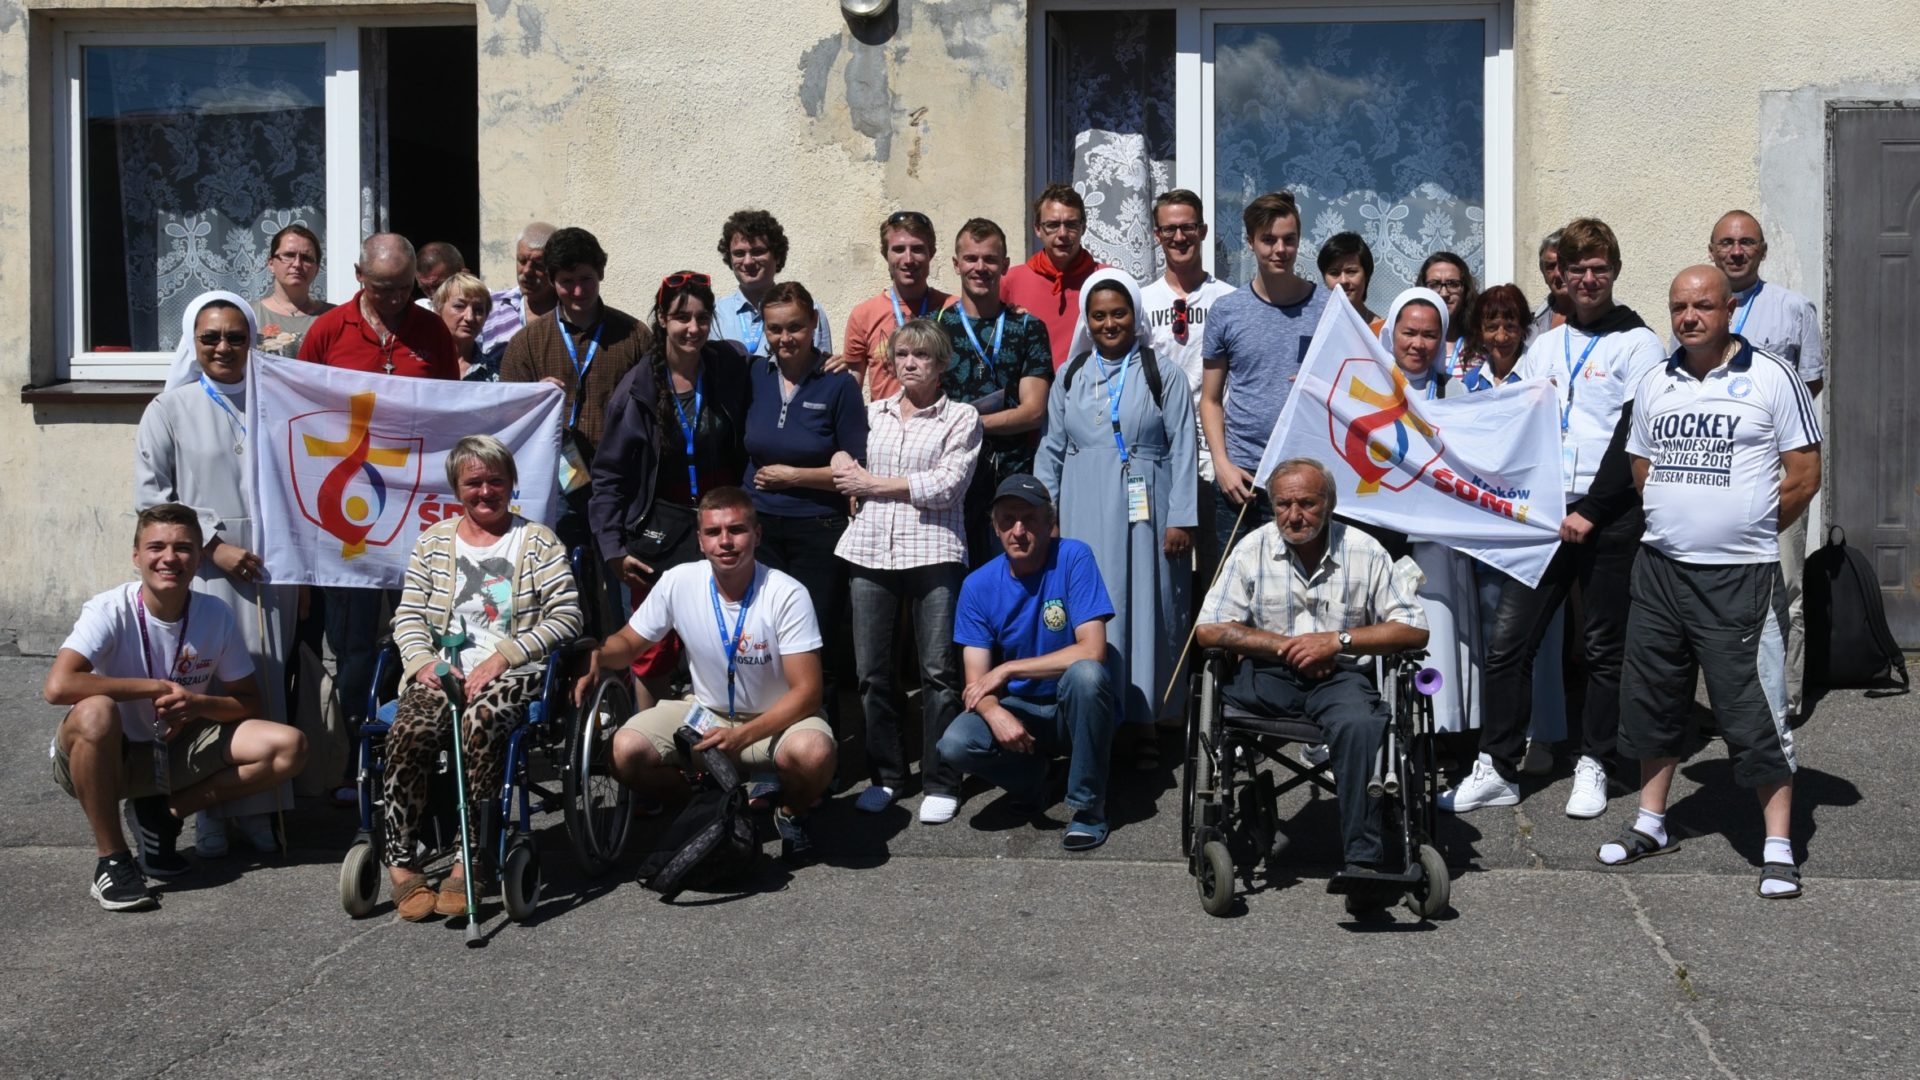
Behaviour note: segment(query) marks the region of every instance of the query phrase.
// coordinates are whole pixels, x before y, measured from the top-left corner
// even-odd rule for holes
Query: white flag
[[[249,364],[249,427],[257,495],[258,532],[269,579],[280,584],[395,588],[401,585],[408,559],[421,530],[462,509],[445,476],[445,458],[460,438],[475,434],[494,434],[513,452],[518,480],[512,509],[531,520],[551,524],[557,510],[556,482],[564,393],[550,384],[455,382],[377,374],[294,361]]]
[[[1552,385],[1544,380],[1523,381],[1462,398],[1426,400],[1409,395],[1405,375],[1337,288],[1330,298],[1260,464],[1257,479],[1263,486],[1278,461],[1299,457],[1315,458],[1329,467],[1336,479],[1338,514],[1462,551],[1534,587],[1558,548],[1558,530],[1565,513],[1558,417]]]

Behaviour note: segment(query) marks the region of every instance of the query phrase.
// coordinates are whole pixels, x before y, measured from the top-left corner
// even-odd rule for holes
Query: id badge
[[[685,727],[696,733],[703,736],[711,731],[715,725],[715,719],[713,714],[703,706],[696,703],[692,707],[683,722]]]
[[[1562,454],[1563,491],[1570,492],[1574,490],[1577,474],[1577,447],[1570,445],[1563,445]]]
[[[570,440],[563,439],[557,467],[557,480],[562,493],[571,494],[590,483],[590,474],[578,451]]]
[[[1145,477],[1129,474],[1126,480],[1128,523],[1138,523],[1150,521],[1150,508]]]

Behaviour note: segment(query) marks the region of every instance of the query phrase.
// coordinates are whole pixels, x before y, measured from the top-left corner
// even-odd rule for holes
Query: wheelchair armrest
[[[572,659],[590,654],[601,645],[599,640],[590,636],[585,636],[570,642],[561,649],[558,654],[562,659]]]

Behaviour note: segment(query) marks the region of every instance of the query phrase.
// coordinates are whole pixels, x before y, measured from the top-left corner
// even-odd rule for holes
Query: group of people
[[[363,720],[377,641],[390,624],[404,676],[384,774],[385,853],[397,909],[408,920],[465,910],[463,866],[432,886],[418,857],[431,768],[452,735],[433,661],[459,626],[465,757],[477,791],[499,785],[505,740],[538,692],[540,663],[578,637],[595,637],[594,677],[631,674],[640,709],[613,739],[614,773],[652,801],[684,795],[674,734],[682,726],[778,781],[775,820],[789,855],[811,850],[810,812],[845,785],[844,748],[863,742],[868,782],[854,806],[878,814],[910,793],[918,756],[921,823],[951,821],[974,773],[1036,811],[1056,801],[1052,759],[1066,757],[1064,847],[1086,851],[1106,841],[1112,758],[1158,768],[1157,723],[1181,723],[1184,642],[1244,656],[1230,698],[1323,721],[1348,860],[1361,871],[1380,864],[1380,810],[1364,783],[1386,719],[1359,657],[1426,648],[1450,678],[1436,712],[1443,730],[1480,729],[1479,758],[1441,804],[1455,813],[1518,802],[1518,775],[1546,768],[1566,725],[1558,634],[1577,621],[1585,671],[1571,816],[1599,817],[1615,757],[1642,762],[1641,814],[1598,858],[1615,864],[1672,849],[1660,817],[1699,659],[1742,781],[1759,788],[1769,830],[1765,896],[1798,892],[1786,830],[1797,692],[1795,529],[1818,480],[1819,326],[1808,302],[1757,277],[1766,249],[1758,221],[1736,210],[1713,227],[1706,264],[1673,280],[1673,350],[1612,295],[1620,248],[1604,222],[1577,219],[1540,247],[1548,299],[1535,310],[1514,284],[1478,290],[1466,260],[1438,251],[1380,317],[1368,305],[1373,256],[1356,233],[1321,243],[1318,280],[1295,272],[1303,221],[1285,191],[1253,199],[1242,217],[1257,276],[1238,288],[1206,273],[1204,202],[1184,189],[1159,196],[1151,220],[1166,272],[1144,285],[1085,251],[1086,206],[1071,186],[1052,185],[1032,208],[1037,254],[1015,267],[1001,226],[975,217],[953,236],[954,295],[929,284],[939,238],[926,214],[902,210],[878,225],[887,286],[851,311],[837,353],[825,310],[785,269],[789,239],[765,210],[732,214],[717,246],[738,288],[722,299],[708,273],[686,269],[660,278],[645,322],[600,299],[609,256],[587,229],[532,223],[517,237],[515,285],[491,292],[448,245],[369,236],[354,267],[361,290],[336,308],[312,297],[319,241],[297,224],[273,238],[271,296],[204,295],[186,312],[173,374],[140,426],[134,582],[92,600],[48,677],[47,699],[72,707],[55,740],[56,775],[82,801],[100,849],[94,894],[109,909],[151,904],[142,874],[179,872],[181,816],[223,802],[255,831],[306,753],[285,712],[286,652],[301,619],[323,631],[349,721]],[[513,514],[514,458],[491,434],[463,439],[446,466],[463,511],[422,533],[400,591],[286,588],[265,580],[244,475],[245,366],[288,358],[403,377],[553,383],[565,392],[565,446],[575,477],[551,526]],[[1560,553],[1534,588],[1431,542],[1339,521],[1332,474],[1310,458],[1255,472],[1334,288],[1373,324],[1410,394],[1444,398],[1541,378],[1556,386],[1568,507]],[[906,680],[918,682],[919,754],[905,746]],[[136,834],[136,859],[116,815],[124,796]]]

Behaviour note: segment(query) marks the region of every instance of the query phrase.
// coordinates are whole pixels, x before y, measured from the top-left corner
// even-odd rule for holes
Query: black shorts
[[[1679,562],[1645,545],[1634,564],[1622,677],[1618,742],[1621,755],[1640,760],[1680,756],[1689,731],[1696,673],[1703,673],[1712,710],[1732,755],[1736,782],[1756,788],[1788,780],[1796,767],[1791,733],[1786,724],[1785,639],[1788,597],[1778,561],[1759,564],[1711,565]]]

